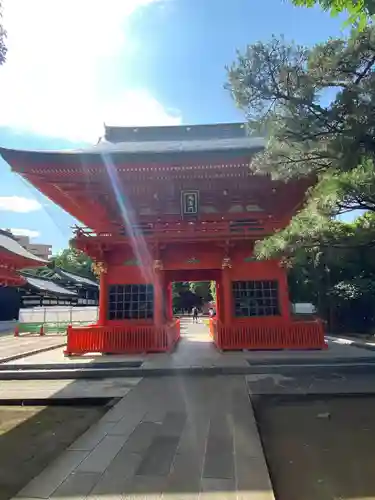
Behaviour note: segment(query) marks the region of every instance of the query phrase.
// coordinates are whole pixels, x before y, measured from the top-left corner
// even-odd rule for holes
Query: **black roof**
[[[226,124],[179,126],[147,127],[119,127],[105,126],[105,138],[95,146],[79,150],[63,151],[25,151],[0,148],[0,154],[11,166],[14,160],[27,165],[39,165],[41,161],[58,166],[68,165],[78,160],[82,165],[86,164],[92,166],[102,165],[106,155],[110,155],[115,165],[124,162],[141,163],[145,162],[160,163],[172,161],[200,160],[205,161],[234,161],[240,157],[249,157],[265,148],[265,138],[248,135],[247,127],[242,123],[230,123]]]
[[[248,137],[247,128],[244,123],[222,123],[220,124],[166,126],[131,127],[109,126],[105,125],[105,140],[112,143],[131,142],[176,141],[188,141],[192,140],[199,141],[206,140],[235,139]]]

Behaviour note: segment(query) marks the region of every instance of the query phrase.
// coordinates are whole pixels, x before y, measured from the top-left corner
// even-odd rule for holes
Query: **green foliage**
[[[212,298],[213,301],[216,301],[216,283],[215,281],[211,281],[210,284],[210,294]]]
[[[375,60],[375,29],[369,27],[362,33],[355,33],[347,40],[331,40],[311,50],[274,38],[268,43],[259,42],[248,47],[244,54],[238,54],[237,60],[229,70],[229,86],[238,105],[246,112],[250,129],[267,129],[269,133],[269,142],[265,153],[258,156],[254,169],[263,173],[269,172],[275,177],[286,179],[293,177],[324,172],[330,169],[349,170],[361,164],[364,159],[372,158],[375,149],[374,130],[374,107],[372,100],[375,84],[374,64]],[[333,97],[326,106],[322,104],[328,97]]]
[[[92,265],[93,261],[84,253],[72,247],[63,250],[56,255],[52,257],[47,266],[35,268],[26,269],[27,274],[42,278],[53,278],[55,268],[60,268],[68,272],[97,281],[96,277],[92,270]]]
[[[64,270],[96,281],[96,277],[92,271],[92,267],[93,261],[84,253],[74,248],[69,248],[62,251],[52,258],[50,266],[51,268],[58,267]]]
[[[361,29],[363,29],[371,16],[375,15],[375,5],[374,0],[292,0],[293,4],[297,6],[312,7],[318,3],[322,9],[331,13],[331,15],[336,16],[344,12],[348,12],[348,18],[346,24],[355,24]]]
[[[172,303],[174,310],[190,310],[194,305],[198,305],[198,300],[196,296],[190,289],[190,282],[174,282],[172,286]]]
[[[352,224],[335,221],[337,235],[347,235],[343,238],[338,237],[336,246],[332,245],[318,246],[297,250],[293,257],[293,266],[289,272],[291,300],[295,302],[303,301],[312,302],[317,306],[320,316],[328,320],[330,331],[353,332],[375,332],[375,264],[372,245],[363,244],[362,237],[366,228],[370,233],[375,234],[375,215],[371,213],[359,218]],[[349,235],[353,246],[343,245],[343,239]]]
[[[211,301],[212,297],[210,289],[210,283],[209,281],[207,282],[191,282],[190,285],[190,291],[194,293],[195,295],[201,299],[201,303],[205,303]]]
[[[229,70],[229,86],[237,103],[246,113],[250,130],[268,130],[268,144],[264,153],[258,155],[252,166],[255,172],[269,174],[273,177],[286,180],[309,176],[317,181],[315,187],[310,190],[305,208],[294,217],[289,227],[256,246],[257,255],[263,258],[291,254],[300,248],[339,243],[340,238],[345,237],[341,244],[350,244],[351,234],[341,234],[343,227],[333,223],[332,218],[344,212],[359,209],[373,212],[375,208],[375,177],[374,173],[375,141],[375,28],[369,26],[362,32],[353,32],[347,40],[330,40],[311,49],[306,49],[273,37],[269,43],[257,43],[248,47],[244,54],[239,53],[236,61]],[[372,244],[372,235],[357,226],[354,243]]]
[[[179,310],[190,310],[194,305],[199,307],[212,300],[211,286],[211,282],[174,282],[172,288],[173,308]]]

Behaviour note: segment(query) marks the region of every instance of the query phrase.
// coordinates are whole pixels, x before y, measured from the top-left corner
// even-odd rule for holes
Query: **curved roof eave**
[[[47,264],[48,261],[36,256],[27,250],[23,247],[15,240],[3,234],[0,234],[0,248],[4,249],[10,253],[16,254],[16,255],[32,261],[37,262],[41,264]]]
[[[81,284],[84,284],[98,288],[99,287],[98,283],[94,282],[94,281],[89,279],[64,270],[59,268],[57,271],[60,274]]]
[[[115,143],[101,142],[90,148],[71,150],[50,151],[32,150],[19,150],[7,148],[0,148],[0,154],[9,164],[11,159],[28,160],[32,157],[50,159],[82,157],[97,157],[104,154],[125,155],[158,154],[201,153],[213,153],[243,151],[254,152],[258,151],[264,148],[266,144],[266,139],[259,137],[245,137],[241,138],[180,141],[158,141]]]
[[[40,279],[36,277],[29,276],[23,275],[26,280],[28,284],[37,289],[53,293],[61,295],[77,296],[77,293],[60,286],[52,282],[52,281]]]

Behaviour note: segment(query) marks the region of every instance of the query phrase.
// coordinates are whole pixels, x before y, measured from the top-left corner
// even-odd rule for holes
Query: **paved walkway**
[[[0,400],[32,400],[55,399],[61,399],[66,400],[86,398],[119,398],[124,396],[142,379],[129,377],[122,377],[120,378],[109,378],[92,380],[80,379],[73,380],[69,379],[59,380],[4,380],[0,382]]]
[[[83,435],[53,463],[19,493],[18,498],[105,499],[207,499],[211,498],[251,500],[270,500],[274,498],[244,377],[218,377],[160,378],[144,379],[133,389],[96,424]]]
[[[36,353],[62,346],[66,343],[66,338],[62,335],[47,335],[43,336],[35,335],[22,335],[19,337],[14,337],[14,335],[0,335],[0,363],[3,363],[10,359],[14,359],[32,352]],[[21,359],[27,360],[27,357]]]

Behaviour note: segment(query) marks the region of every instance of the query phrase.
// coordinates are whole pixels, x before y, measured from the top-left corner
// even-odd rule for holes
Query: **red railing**
[[[215,343],[219,349],[225,350],[248,349],[270,350],[277,349],[322,349],[326,348],[323,323],[319,320],[307,321],[286,321],[272,322],[256,318],[247,323],[239,323],[228,326],[223,325],[214,319],[210,319],[210,333]]]
[[[213,339],[217,338],[216,337],[217,319],[215,318],[210,317],[209,322],[209,330],[211,338]]]
[[[96,325],[81,327],[75,327],[69,326],[67,332],[67,347],[65,353],[67,355],[80,355],[93,352],[116,354],[131,354],[153,352],[169,352],[180,338],[180,320],[176,319],[171,322],[160,327],[152,325],[100,326]]]

